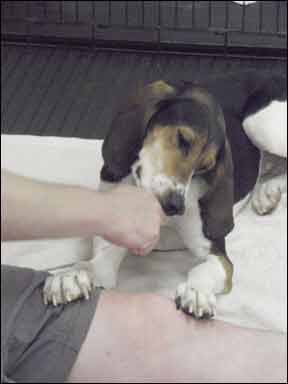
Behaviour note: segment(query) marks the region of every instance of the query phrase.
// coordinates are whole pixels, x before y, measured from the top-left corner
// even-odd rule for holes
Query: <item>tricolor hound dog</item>
[[[233,205],[245,197],[254,189],[258,175],[261,151],[266,151],[287,158],[287,91],[286,78],[280,75],[250,71],[210,78],[200,82],[181,82],[177,84],[164,81],[156,81],[137,91],[120,110],[114,119],[102,148],[104,163],[101,173],[101,189],[110,188],[116,183],[129,182],[150,190],[157,196],[167,217],[167,224],[178,232],[187,249],[204,261],[189,271],[187,280],[178,286],[176,293],[176,306],[197,318],[209,318],[215,314],[216,295],[230,292],[232,285],[233,266],[226,253],[225,238],[233,228]],[[75,266],[72,270],[48,278],[44,288],[44,301],[55,305],[73,300],[82,296],[89,297],[89,292],[94,286],[115,287],[118,269],[126,253],[125,249],[98,238],[94,248],[95,253],[91,260]],[[254,206],[260,214],[268,213],[275,208],[287,182],[287,178],[267,182],[262,191],[258,191]]]

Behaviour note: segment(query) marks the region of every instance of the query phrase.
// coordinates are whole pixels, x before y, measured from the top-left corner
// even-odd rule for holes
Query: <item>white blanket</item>
[[[234,284],[232,293],[218,298],[217,318],[239,325],[286,332],[287,322],[287,303],[286,298],[287,282],[287,197],[285,195],[274,214],[263,217],[257,216],[248,205],[236,219],[235,230],[227,237],[227,249],[235,267]],[[88,186],[97,189],[102,162],[101,153],[102,141],[66,138],[2,135],[1,146],[1,166],[17,173],[43,180],[69,184]],[[173,297],[177,284],[185,279],[192,261],[188,252],[154,252],[151,256],[144,258],[129,256],[121,267],[119,279],[119,289],[133,291],[153,291]],[[87,239],[65,239],[61,240],[14,242],[1,243],[2,263],[41,269],[53,268],[72,263],[80,259],[86,259],[91,253],[91,241]]]

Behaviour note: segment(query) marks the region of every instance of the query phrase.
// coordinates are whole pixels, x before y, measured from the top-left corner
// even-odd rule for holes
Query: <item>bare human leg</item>
[[[97,310],[70,376],[68,382],[134,382],[182,382],[196,383],[203,382],[236,382],[263,383],[274,382],[283,383],[287,381],[287,344],[285,335],[242,328],[215,320],[195,320],[176,310],[173,302],[166,298],[151,294],[126,294],[113,291],[106,291],[100,297]]]

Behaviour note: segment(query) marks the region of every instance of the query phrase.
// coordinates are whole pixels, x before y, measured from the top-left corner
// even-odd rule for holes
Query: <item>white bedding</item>
[[[285,195],[276,211],[271,215],[263,217],[258,216],[247,206],[236,219],[236,227],[227,239],[227,249],[235,267],[234,284],[232,293],[218,298],[217,318],[240,325],[265,329],[287,332],[287,196]],[[1,135],[1,167],[21,174],[43,180],[86,186],[97,188],[99,181],[99,173],[102,164],[101,151],[102,141],[65,138],[7,135]],[[192,260],[186,251],[176,252],[154,252],[151,256],[144,258],[129,256],[122,265],[119,278],[119,289],[133,291],[154,291],[173,297],[177,283],[184,280]],[[2,263],[44,269],[53,268],[71,263],[79,259],[86,259],[91,251],[91,241],[87,239],[65,239],[61,240],[12,242],[1,243]]]

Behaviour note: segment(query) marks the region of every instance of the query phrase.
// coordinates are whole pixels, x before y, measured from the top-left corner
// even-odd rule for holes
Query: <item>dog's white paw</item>
[[[216,298],[212,291],[205,291],[194,288],[192,284],[188,281],[179,285],[176,292],[176,296],[175,300],[177,309],[182,309],[185,313],[193,316],[198,319],[208,319],[216,315]]]
[[[283,185],[279,183],[277,179],[273,179],[260,184],[259,184],[254,192],[252,199],[252,207],[259,215],[263,215],[271,213],[277,206],[281,198]]]
[[[82,263],[75,266],[73,269],[50,276],[46,279],[43,290],[43,299],[45,304],[52,304],[56,306],[60,304],[65,304],[83,297],[87,300],[89,299],[92,289],[98,285],[95,281],[93,270],[89,263]]]

